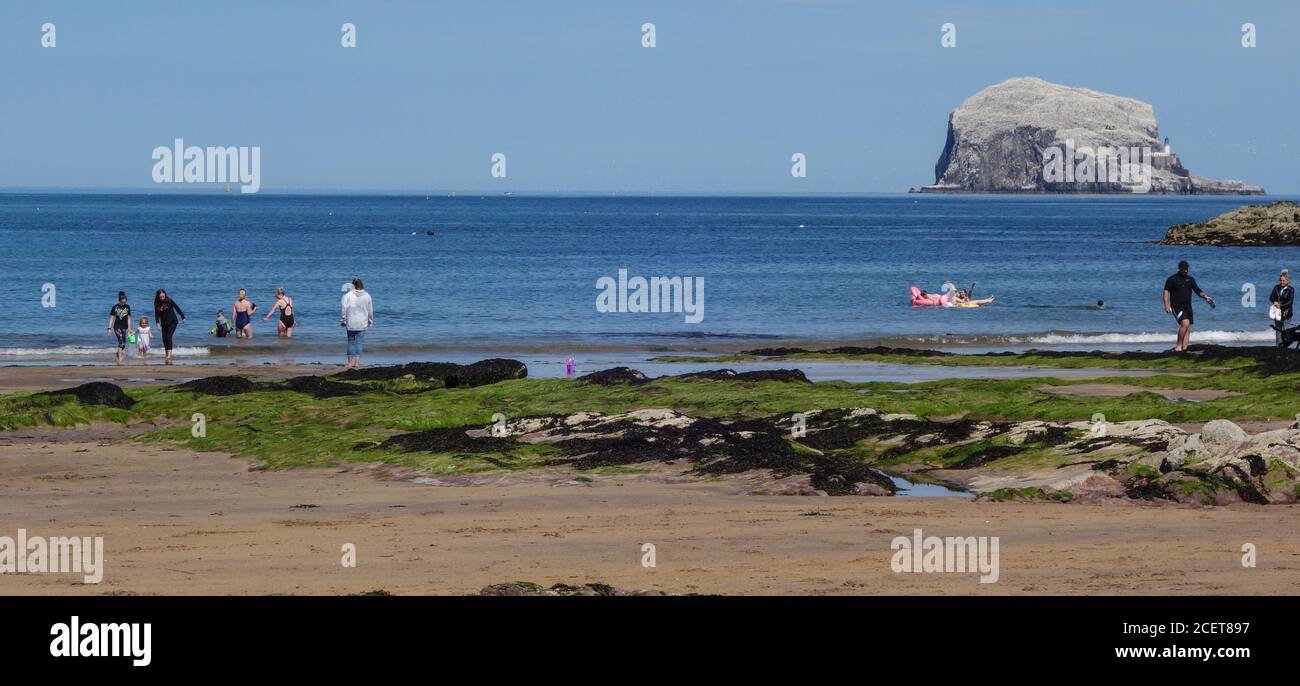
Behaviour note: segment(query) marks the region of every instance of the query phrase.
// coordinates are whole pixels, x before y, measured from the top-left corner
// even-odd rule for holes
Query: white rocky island
[[[936,183],[912,191],[942,193],[1134,193],[1264,195],[1264,188],[1233,180],[1214,180],[1190,174],[1165,138],[1161,142],[1153,106],[1134,99],[1051,83],[1038,78],[1019,77],[988,87],[966,100],[950,114],[946,143],[935,169]]]

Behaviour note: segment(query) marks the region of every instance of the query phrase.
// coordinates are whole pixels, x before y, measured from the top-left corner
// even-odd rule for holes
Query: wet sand
[[[80,430],[30,430],[0,434],[0,534],[104,536],[107,566],[102,584],[86,585],[78,574],[0,575],[0,594],[341,594],[383,590],[396,594],[464,594],[494,583],[521,580],[547,584],[598,581],[624,588],[684,593],[755,594],[1292,594],[1300,592],[1300,510],[1292,506],[1238,506],[1212,509],[1136,506],[980,503],[961,498],[746,496],[724,481],[680,482],[628,477],[456,487],[433,486],[326,468],[262,472],[241,458],[126,442],[122,427],[99,426]],[[930,536],[1000,536],[1000,581],[981,585],[974,574],[897,574],[890,571],[891,540],[919,526]],[[1258,568],[1246,569],[1240,564],[1244,542],[1258,546]],[[343,544],[356,544],[358,563],[354,569],[341,565]],[[657,567],[643,568],[641,545],[655,544]]]
[[[160,358],[143,364],[133,359],[122,365],[13,365],[0,367],[0,393],[10,393],[18,391],[50,390],[74,386],[92,381],[109,381],[127,389],[138,386],[178,383],[199,377],[224,375],[247,375],[258,380],[270,380],[302,375],[320,375],[344,371],[343,365],[307,364],[282,365],[239,363],[188,363],[180,361],[172,365],[165,365]]]

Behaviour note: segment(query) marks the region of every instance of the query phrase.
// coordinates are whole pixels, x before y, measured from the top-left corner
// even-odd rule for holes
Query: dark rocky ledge
[[[1159,244],[1170,245],[1235,246],[1250,247],[1277,247],[1300,246],[1300,204],[1289,201],[1280,201],[1272,203],[1246,205],[1217,216],[1203,223],[1180,224],[1169,228]]]

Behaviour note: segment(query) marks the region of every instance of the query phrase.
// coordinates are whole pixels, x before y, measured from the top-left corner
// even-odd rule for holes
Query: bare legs
[[[1184,319],[1179,322],[1179,326],[1176,345],[1173,351],[1182,352],[1186,351],[1189,343],[1190,335],[1192,324],[1190,320]]]

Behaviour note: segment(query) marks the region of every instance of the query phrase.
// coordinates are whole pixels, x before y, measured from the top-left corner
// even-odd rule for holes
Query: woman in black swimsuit
[[[282,337],[293,337],[293,329],[295,322],[293,300],[286,295],[283,288],[276,288],[276,301],[273,307],[262,319],[267,320],[279,310],[280,315],[278,326],[278,335]]]
[[[172,365],[173,347],[173,335],[178,324],[184,322],[186,318],[181,308],[170,298],[164,289],[160,289],[155,293],[154,308],[154,318],[162,331],[166,356],[165,364]]]

